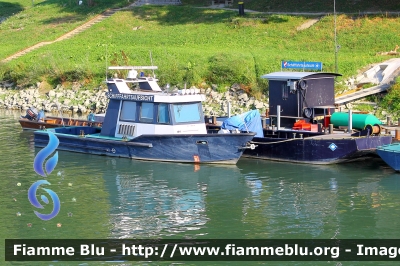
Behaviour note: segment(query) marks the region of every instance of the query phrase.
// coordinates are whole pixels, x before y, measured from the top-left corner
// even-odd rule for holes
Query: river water
[[[43,221],[34,214],[35,208],[27,198],[28,188],[37,180],[44,179],[33,170],[33,161],[39,149],[34,148],[33,133],[21,130],[18,122],[19,112],[0,110],[0,160],[1,164],[0,211],[0,259],[4,257],[4,239],[24,238],[33,239],[57,239],[70,238],[83,239],[124,238],[227,239],[357,239],[400,238],[400,176],[379,159],[359,162],[327,166],[319,166],[283,163],[241,158],[236,166],[195,165],[148,162],[58,151],[58,163],[47,179],[60,199],[61,207],[59,214],[49,221]],[[118,263],[98,262],[94,263],[60,262],[17,263],[27,265],[118,265]],[[364,265],[368,263],[346,262],[318,262],[319,265]],[[316,265],[317,262],[273,262],[272,265]],[[235,264],[233,262],[198,262],[203,265]],[[255,262],[241,262],[236,265],[259,265],[267,263]],[[371,262],[370,265],[387,265],[383,262]],[[145,265],[141,263],[129,262],[124,265]],[[52,207],[46,208],[40,212],[49,213]],[[0,264],[12,265],[1,259]],[[181,262],[191,266],[194,262]]]

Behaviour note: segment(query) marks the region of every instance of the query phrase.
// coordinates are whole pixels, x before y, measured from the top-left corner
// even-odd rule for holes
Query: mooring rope
[[[262,142],[250,141],[250,143],[257,144],[274,144],[279,143],[292,141],[297,140],[304,140],[308,139],[315,140],[323,140],[326,138],[315,138],[312,137],[308,138],[295,138],[278,141],[272,142]],[[329,138],[329,140],[335,140],[346,139],[348,138]],[[353,136],[349,139],[355,139],[365,137],[365,136],[358,137],[354,136]]]
[[[273,144],[285,142],[296,140],[299,140],[297,139],[287,139],[285,140],[273,142],[260,142],[250,141],[250,143],[257,144]]]

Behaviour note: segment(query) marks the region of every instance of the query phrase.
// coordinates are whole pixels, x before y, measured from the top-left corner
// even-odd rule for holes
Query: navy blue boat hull
[[[306,138],[302,139],[266,138],[254,138],[252,142],[257,147],[253,150],[245,150],[243,156],[252,158],[291,162],[301,163],[324,164],[330,164],[346,162],[362,158],[368,156],[377,156],[376,152],[376,148],[381,145],[390,144],[392,140],[392,136],[368,136],[370,137],[346,138]]]
[[[391,147],[389,146],[394,145],[400,145],[400,143],[393,143],[393,144],[385,146],[379,147],[377,149],[377,153],[382,159],[386,163],[396,171],[400,171],[400,154],[399,150],[390,149]]]
[[[256,133],[224,134],[179,135],[143,135],[128,141],[122,141],[117,139],[97,137],[89,127],[70,127],[66,128],[47,129],[54,133],[59,140],[58,150],[110,156],[121,157],[143,160],[175,162],[190,163],[214,163],[235,164],[241,156],[247,144],[253,137]],[[46,131],[35,131],[34,136],[35,146],[39,147],[43,147],[47,145],[50,140]],[[77,134],[81,129],[86,131],[84,137]]]

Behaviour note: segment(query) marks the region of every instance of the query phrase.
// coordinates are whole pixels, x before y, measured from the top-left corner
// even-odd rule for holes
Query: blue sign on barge
[[[123,70],[129,70],[127,79],[112,78],[107,80],[109,102],[103,124],[102,129],[86,126],[66,127],[35,131],[34,134],[35,146],[42,147],[46,146],[49,140],[47,131],[53,132],[59,140],[59,150],[146,160],[191,163],[212,163],[235,164],[246,149],[255,146],[248,143],[256,133],[232,131],[211,134],[207,132],[201,102],[206,98],[196,89],[186,89],[175,92],[162,91],[155,77],[137,77],[137,70],[155,69],[158,67],[133,66],[131,67],[110,67],[110,69]]]

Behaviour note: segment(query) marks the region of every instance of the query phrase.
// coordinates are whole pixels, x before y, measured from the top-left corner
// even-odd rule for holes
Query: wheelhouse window
[[[166,124],[170,123],[169,112],[168,108],[168,104],[163,103],[159,103],[161,104],[158,104],[158,115],[157,122],[162,124]]]
[[[136,102],[127,101],[123,101],[120,116],[120,120],[131,121],[136,121]]]
[[[143,122],[149,122],[149,123],[153,122],[154,104],[155,103],[152,103],[142,102],[141,106],[140,121]]]
[[[179,123],[197,122],[201,121],[201,103],[184,103],[182,104],[174,104],[173,107],[173,114],[176,122]]]

